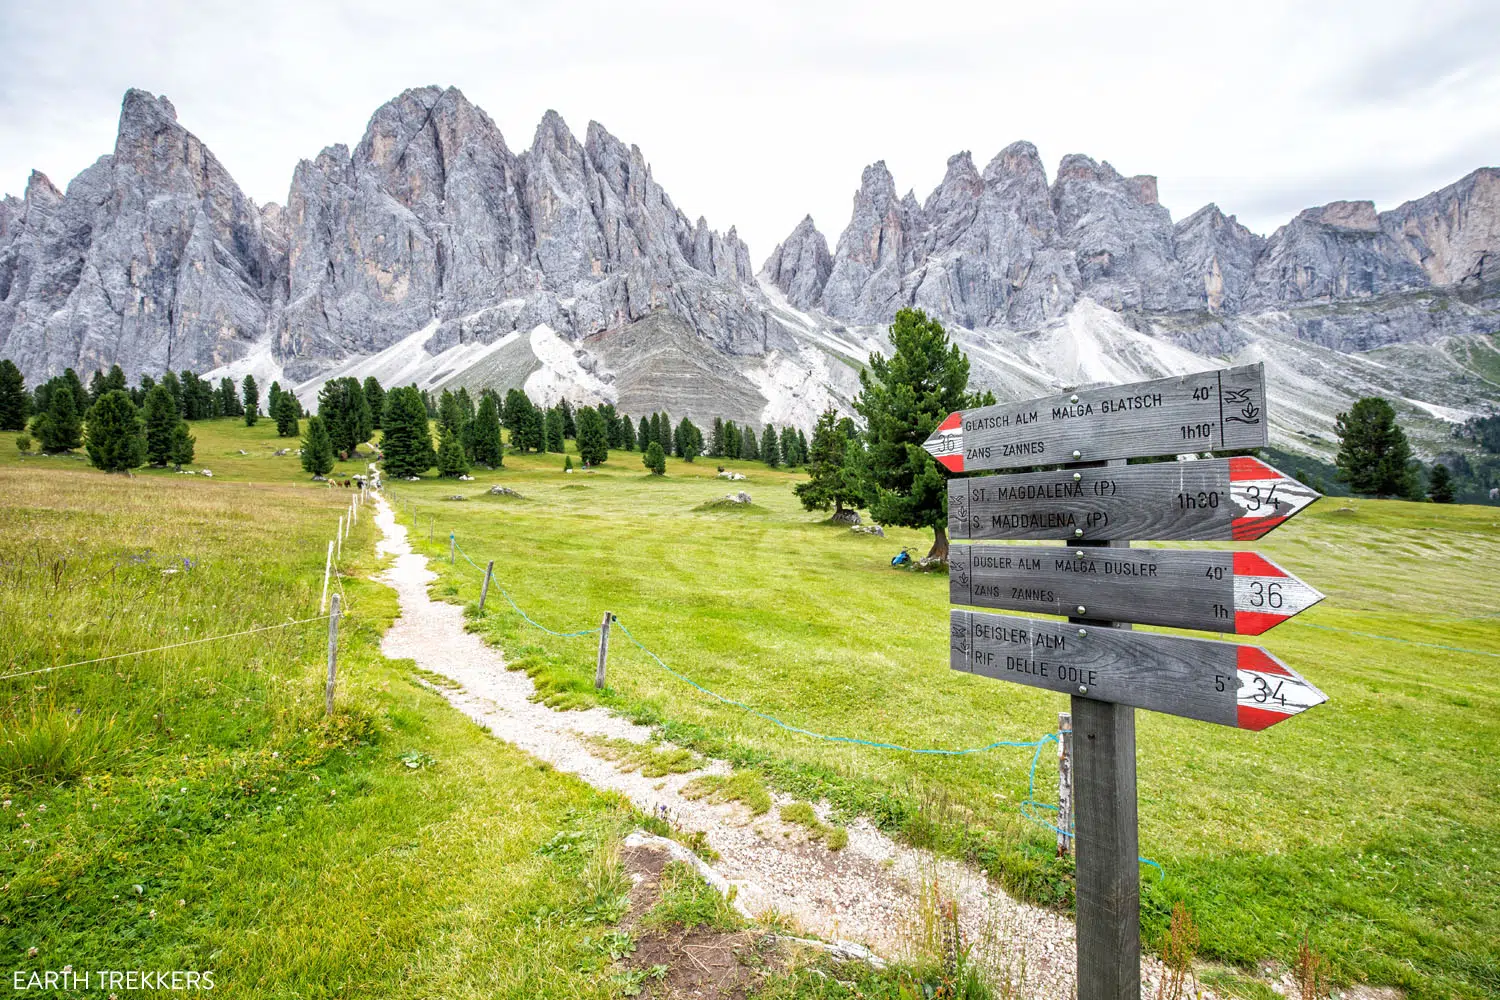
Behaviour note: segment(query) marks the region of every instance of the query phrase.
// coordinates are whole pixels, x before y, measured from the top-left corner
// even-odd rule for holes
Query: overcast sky
[[[941,178],[948,155],[968,148],[979,168],[1014,139],[1034,141],[1052,176],[1062,155],[1081,151],[1123,172],[1156,174],[1162,201],[1178,220],[1210,201],[1266,234],[1304,207],[1339,199],[1373,199],[1382,210],[1451,182],[1477,167],[1500,162],[1500,4],[1483,2],[1050,3],[769,0],[751,4],[484,0],[468,3],[173,2],[0,0],[0,192],[20,193],[33,166],[62,185],[112,146],[121,95],[131,85],[171,97],[182,123],[204,140],[253,199],[284,202],[294,163],[337,141],[355,145],[375,108],[408,86],[456,85],[497,122],[514,152],[526,148],[544,110],[556,108],[580,137],[591,118],[644,151],[656,177],[680,208],[722,230],[737,224],[756,264],[809,211],[833,245],[845,225],[863,166],[884,158],[898,183],[924,197]]]

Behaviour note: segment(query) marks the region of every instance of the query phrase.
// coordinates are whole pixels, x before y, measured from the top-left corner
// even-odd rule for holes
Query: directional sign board
[[[1320,494],[1255,458],[1237,458],[1076,469],[969,478],[949,483],[949,535],[956,539],[1026,539],[1251,540],[1259,538],[1316,500]]]
[[[950,414],[923,445],[944,467],[956,473],[1084,461],[1262,447],[1269,443],[1263,366],[1258,364],[1121,386],[1087,389],[1042,399],[977,408]]]
[[[1243,729],[1262,730],[1328,700],[1324,694],[1261,647],[1204,639],[1192,639],[979,612],[950,611],[950,664],[953,669],[1085,697]]]
[[[950,551],[950,600],[955,604],[1250,635],[1259,635],[1323,599],[1322,594],[1268,560],[1252,552],[1141,549],[1038,547],[954,544]]]

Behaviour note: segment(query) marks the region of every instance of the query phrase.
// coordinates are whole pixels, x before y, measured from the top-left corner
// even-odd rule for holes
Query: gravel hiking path
[[[848,845],[835,853],[809,837],[804,827],[780,822],[776,809],[755,818],[744,805],[685,799],[680,789],[696,776],[729,773],[728,765],[714,760],[698,771],[649,779],[593,752],[588,739],[602,737],[647,742],[652,732],[600,709],[558,712],[532,701],[533,683],[523,672],[507,670],[502,653],[465,630],[462,607],[429,598],[428,585],[437,577],[410,546],[387,501],[378,497],[376,521],[383,535],[376,552],[394,557],[394,564],[380,578],[397,590],[401,614],[382,640],[385,655],[413,659],[419,667],[455,681],[460,688],[433,687],[456,707],[499,738],[598,788],[622,793],[644,813],[664,813],[680,831],[702,831],[719,857],[712,867],[737,890],[736,905],[750,917],[773,912],[790,919],[795,930],[831,941],[862,945],[885,957],[901,957],[911,932],[924,882],[939,885],[944,896],[958,900],[966,940],[975,942],[975,957],[1020,989],[1011,995],[1062,1000],[1074,996],[1075,928],[1067,916],[1015,901],[973,867],[895,843],[862,817],[848,826]],[[1162,968],[1150,958],[1143,961],[1143,993],[1153,994]],[[773,794],[777,806],[794,800]],[[817,804],[818,815],[827,820],[827,807]]]

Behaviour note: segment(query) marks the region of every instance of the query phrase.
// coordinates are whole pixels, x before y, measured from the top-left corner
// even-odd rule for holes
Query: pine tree
[[[662,446],[665,454],[670,458],[675,452],[675,445],[673,431],[674,426],[667,411],[662,411],[660,415],[660,435],[658,439]]]
[[[581,460],[590,467],[601,465],[608,460],[607,432],[604,419],[593,407],[582,407],[577,412],[576,418],[578,429],[577,445]]]
[[[801,464],[797,449],[797,443],[796,430],[791,427],[786,427],[781,431],[779,440],[780,452],[783,464],[789,467],[793,467]]]
[[[247,374],[244,378],[242,384],[242,401],[245,426],[255,426],[259,416],[259,392],[253,375]]]
[[[266,415],[274,420],[278,411],[277,406],[281,392],[280,386],[278,381],[273,381],[267,393],[266,402]]]
[[[87,431],[87,451],[92,465],[106,472],[127,472],[143,463],[144,451],[140,425],[136,409],[126,390],[105,391],[88,412]]]
[[[360,444],[368,440],[373,431],[373,420],[363,388],[358,380],[352,377],[328,380],[319,392],[318,413],[323,418],[336,455],[353,456]]]
[[[650,418],[649,431],[649,441],[653,443],[662,444],[663,434],[661,426],[661,418],[659,413],[653,413]]]
[[[830,408],[821,414],[815,427],[810,450],[806,462],[809,479],[794,486],[794,492],[806,510],[827,510],[833,506],[836,515],[842,513],[846,506],[855,507],[859,506],[859,495],[845,480],[845,456],[851,442],[839,428],[837,412]]]
[[[503,453],[498,403],[494,393],[486,393],[482,396],[474,424],[473,445],[473,460],[492,469],[501,467],[503,463]]]
[[[741,440],[740,458],[744,460],[759,460],[761,456],[757,437],[752,427],[747,425],[742,429]]]
[[[572,461],[571,456],[565,455],[565,459],[564,472],[571,472],[574,467]]]
[[[698,455],[702,454],[704,444],[701,432],[688,418],[684,418],[678,427],[674,436],[676,449],[679,456],[687,462],[692,463]]]
[[[798,464],[805,464],[808,460],[809,450],[808,441],[802,429],[798,428],[796,433],[797,439],[797,444]]]
[[[299,407],[295,395],[289,392],[279,393],[272,414],[276,421],[278,436],[285,437],[297,437],[300,433],[298,414]]]
[[[1379,397],[1366,397],[1357,401],[1348,413],[1338,413],[1335,426],[1341,442],[1336,461],[1340,481],[1347,483],[1355,493],[1385,497],[1416,497],[1418,488],[1411,466],[1410,446],[1405,435],[1397,423],[1394,409],[1388,401]]]
[[[761,458],[770,468],[776,468],[780,463],[780,452],[778,435],[773,426],[768,423],[764,429],[761,440]]]
[[[559,407],[562,412],[564,421],[564,438],[571,440],[576,439],[577,429],[573,407],[567,398],[563,398],[559,403]]]
[[[220,382],[219,391],[222,415],[226,417],[235,417],[242,416],[244,411],[235,386],[232,380],[228,377],[223,377]],[[149,376],[142,375],[142,387],[148,391],[147,380]]]
[[[333,470],[335,458],[332,441],[327,429],[325,420],[320,416],[313,416],[308,420],[305,434],[302,441],[301,456],[301,463],[304,470],[314,477],[325,477]],[[422,420],[425,428],[425,412]]]
[[[889,358],[874,352],[860,374],[861,392],[853,404],[867,422],[870,511],[879,524],[933,529],[934,543],[928,556],[947,560],[947,476],[922,445],[946,414],[967,407],[976,399],[968,393],[969,360],[955,344],[951,346],[942,324],[916,309],[899,309],[889,332],[894,351]]]
[[[638,449],[643,453],[647,450],[651,442],[650,431],[650,422],[646,416],[642,416],[638,419],[636,441]]]
[[[621,428],[621,419],[614,405],[609,403],[603,403],[597,408],[605,423],[608,448],[617,449],[623,448],[623,438]]]
[[[81,420],[87,406],[87,397],[86,390],[75,370],[69,366],[60,377],[62,381],[71,390],[74,406]]]
[[[371,417],[372,425],[372,430],[381,428],[380,420],[383,413],[385,391],[374,375],[365,378],[362,388]]]
[[[138,387],[131,389],[132,402],[137,406],[138,410],[143,408],[145,398],[157,384],[153,377],[146,373],[142,373],[139,378],[139,383]]]
[[[38,439],[42,451],[48,453],[59,453],[73,450],[81,446],[81,422],[72,388],[65,381],[54,385],[48,396],[47,410],[33,419],[32,434]]]
[[[124,391],[128,393],[130,388],[124,372],[119,364],[113,364],[105,378],[105,391]]]
[[[177,374],[171,371],[166,371],[163,375],[160,384],[169,391],[174,401],[179,416],[185,412],[184,396],[181,382]]]
[[[1447,466],[1439,462],[1433,466],[1430,476],[1428,495],[1430,500],[1435,503],[1454,503],[1455,496],[1452,476]]]
[[[722,457],[736,459],[740,457],[741,445],[740,430],[732,420],[725,423]]]
[[[634,425],[628,416],[622,415],[620,420],[621,426],[621,437],[623,450],[629,452],[635,451],[636,447],[636,434]]]
[[[173,431],[171,446],[170,461],[176,469],[180,470],[182,466],[193,462],[195,455],[195,437],[190,433],[187,421],[179,421]]]
[[[437,455],[437,462],[440,478],[455,478],[468,474],[469,466],[460,438],[461,431],[450,428],[443,432]]]
[[[720,417],[715,417],[710,434],[707,453],[710,457],[722,457],[724,453],[724,420]]]
[[[88,389],[88,401],[91,409],[98,401],[106,391],[103,372],[96,370],[90,381]]]
[[[25,388],[24,378],[18,367],[10,359],[2,359],[0,363],[0,431],[25,431],[30,402],[29,396]]]
[[[666,464],[664,451],[659,443],[653,440],[643,454],[643,464],[653,475],[662,476],[665,472]]]
[[[510,446],[522,452],[526,451],[529,441],[530,412],[533,407],[529,399],[521,389],[512,388],[506,392],[503,410],[503,421],[505,429],[509,430]]]
[[[432,444],[427,412],[421,393],[415,386],[388,389],[385,398],[385,410],[382,416],[384,464],[385,471],[392,479],[420,475],[436,464],[436,457]]]
[[[457,405],[463,421],[460,433],[460,439],[467,459],[472,462],[476,412],[474,404],[465,386],[460,388],[456,396]]]
[[[145,443],[144,460],[153,466],[163,467],[171,462],[173,436],[177,426],[182,422],[169,389],[164,385],[158,385],[147,394],[144,407],[144,437]]]
[[[564,425],[563,414],[559,408],[553,407],[547,411],[545,421],[546,447],[549,452],[561,453],[565,450]]]

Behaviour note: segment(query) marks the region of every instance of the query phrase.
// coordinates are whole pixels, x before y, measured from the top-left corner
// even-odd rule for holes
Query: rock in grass
[[[851,510],[841,510],[835,512],[830,519],[835,523],[856,526],[861,524],[861,519],[857,511]]]
[[[500,485],[494,485],[488,491],[489,495],[508,496],[518,498],[524,498],[522,494],[508,487]]]
[[[869,535],[880,537],[886,537],[881,525],[871,525],[867,526],[859,525],[855,525],[850,528],[851,533]]]
[[[442,498],[447,501],[466,501],[467,499],[466,495],[455,494]]]

